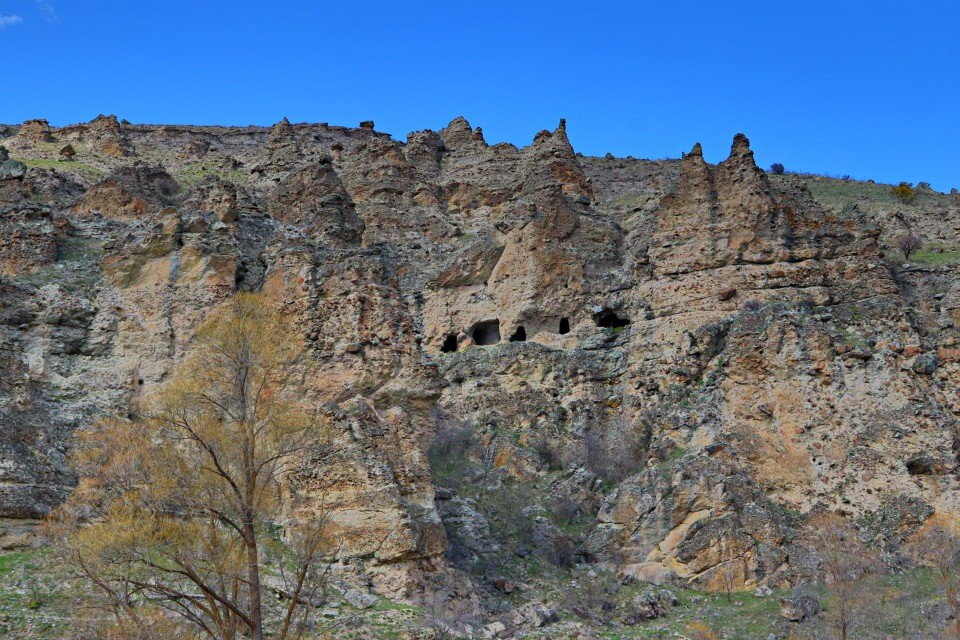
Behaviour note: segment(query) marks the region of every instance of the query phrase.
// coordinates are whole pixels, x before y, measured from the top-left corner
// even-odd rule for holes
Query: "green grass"
[[[728,595],[668,586],[678,599],[678,606],[668,609],[666,617],[629,626],[619,623],[635,597],[651,586],[639,582],[617,587],[611,597],[616,606],[613,612],[596,612],[599,618],[590,624],[600,638],[673,638],[686,632],[692,623],[701,623],[719,638],[764,639],[770,634],[796,640],[815,640],[829,616],[829,599],[822,589],[813,589],[825,609],[816,621],[799,624],[786,622],[779,616],[779,600],[791,593],[780,589],[765,597],[742,591]],[[58,640],[71,638],[71,615],[84,605],[87,587],[70,579],[62,565],[44,548],[0,553],[0,638],[15,640]],[[916,569],[902,573],[874,577],[862,589],[867,594],[861,618],[866,623],[853,637],[867,639],[914,637],[934,637],[943,621],[923,618],[941,598],[931,571]],[[589,567],[578,567],[572,571],[560,570],[535,556],[511,560],[517,575],[534,588],[505,597],[510,607],[520,608],[526,602],[547,602],[557,610],[561,622],[516,637],[541,638],[563,638],[563,623],[584,622],[565,606],[566,598],[578,595],[572,581],[585,584]],[[341,601],[336,618],[329,618],[318,628],[345,640],[368,638],[405,638],[423,627],[423,619],[430,614],[428,608],[405,605],[382,598],[373,608],[358,611]],[[332,601],[341,600],[334,592]]]
[[[69,161],[52,159],[34,158],[21,158],[20,161],[25,163],[29,168],[43,168],[54,169],[62,173],[80,175],[92,182],[97,182],[104,178],[108,173],[102,169],[79,161]]]
[[[908,204],[903,203],[891,192],[895,185],[810,174],[789,174],[784,176],[769,176],[774,184],[800,180],[807,186],[816,201],[826,209],[834,211],[841,219],[845,219],[859,212],[871,216],[905,208],[921,210],[931,206],[949,205],[951,196],[926,189],[919,189],[914,200]]]
[[[44,548],[25,551],[0,553],[0,637],[10,640],[29,638],[39,640],[65,637],[68,628],[69,611],[76,603],[62,589],[63,584],[57,568]]]
[[[241,169],[224,170],[217,166],[208,166],[194,162],[171,172],[171,174],[180,186],[181,193],[186,193],[194,186],[209,176],[215,176],[224,182],[240,183],[249,176],[249,171]]]
[[[928,266],[940,266],[960,263],[960,245],[938,244],[931,244],[916,251],[906,262],[913,264]]]

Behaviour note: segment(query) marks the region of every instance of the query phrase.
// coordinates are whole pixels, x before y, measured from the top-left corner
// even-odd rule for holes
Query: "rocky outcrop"
[[[746,137],[736,136],[727,160],[710,166],[697,145],[679,161],[578,157],[568,139],[566,122],[537,134],[530,145],[493,144],[461,117],[439,132],[415,131],[402,144],[375,130],[280,122],[272,128],[142,126],[102,116],[87,124],[55,129],[29,122],[3,141],[29,167],[0,186],[0,423],[13,425],[0,436],[0,517],[31,524],[61,499],[73,481],[66,460],[70,432],[104,415],[126,414],[190,352],[193,333],[206,314],[238,290],[260,289],[289,316],[306,354],[292,375],[307,409],[331,438],[310,450],[288,480],[296,518],[326,510],[341,542],[339,563],[385,595],[419,603],[441,586],[466,610],[477,612],[480,601],[467,573],[534,553],[563,563],[593,561],[638,578],[706,587],[793,584],[801,570],[795,543],[813,514],[831,510],[859,520],[893,554],[933,518],[960,518],[957,458],[960,296],[957,266],[900,269],[882,255],[886,220],[838,213],[819,202],[800,178],[767,176],[756,165]],[[457,451],[437,451],[436,432],[453,419],[465,434]],[[433,486],[450,467],[458,473],[444,478],[483,488],[476,500]],[[634,602],[633,621],[661,614],[667,605],[652,596]],[[30,162],[53,159],[66,142],[77,150],[77,160],[41,170]],[[954,223],[956,205],[945,201],[930,228]],[[523,489],[523,505],[483,501]],[[455,545],[461,570],[446,558]],[[517,539],[504,539],[507,525],[517,527]],[[133,151],[153,164],[131,161]]]
[[[28,272],[41,266],[55,263],[57,256],[57,232],[51,216],[51,209],[39,206],[22,206],[0,210],[0,236],[5,239],[0,245],[0,274],[11,275]]]
[[[168,205],[179,189],[179,185],[163,168],[140,164],[136,164],[129,167],[123,167],[114,172],[106,179],[90,188],[73,206],[74,213],[81,216],[96,214],[118,219],[135,219],[142,216],[150,210],[155,211]]]
[[[268,211],[274,219],[300,227],[316,242],[338,246],[359,245],[364,228],[363,223],[357,215],[353,201],[345,189],[338,175],[329,162],[321,162],[290,173],[274,188],[268,203]]]
[[[85,138],[95,151],[108,156],[122,158],[135,155],[132,145],[125,133],[124,128],[115,115],[99,115],[87,124],[87,129]]]
[[[49,143],[54,142],[51,127],[46,119],[34,119],[25,121],[21,126],[18,135],[19,140],[28,145],[36,145],[40,143]]]

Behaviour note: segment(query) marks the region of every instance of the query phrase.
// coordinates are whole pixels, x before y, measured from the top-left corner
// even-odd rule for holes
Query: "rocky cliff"
[[[547,548],[572,535],[576,558],[647,580],[718,588],[731,571],[742,586],[791,584],[805,568],[795,544],[813,513],[840,511],[895,557],[926,525],[959,517],[958,465],[960,268],[950,259],[905,266],[888,246],[906,229],[919,230],[951,257],[960,223],[957,198],[926,191],[909,207],[886,198],[890,188],[818,178],[768,175],[756,166],[746,136],[736,136],[726,161],[706,164],[699,145],[675,161],[581,157],[571,147],[564,124],[537,134],[529,147],[489,143],[461,117],[442,130],[411,133],[403,143],[373,129],[281,122],[271,128],[134,125],[102,115],[91,122],[56,129],[40,119],[0,129],[9,156],[0,185],[0,526],[6,544],[22,542],[30,526],[68,493],[74,476],[65,461],[72,431],[104,415],[129,413],[190,349],[192,332],[209,311],[238,290],[262,290],[292,317],[310,356],[295,374],[311,413],[331,432],[334,445],[308,454],[291,484],[307,512],[323,493],[342,539],[340,564],[388,596],[415,601],[441,582],[475,610],[484,563]],[[498,540],[498,517],[450,486],[460,482],[509,497],[521,485],[530,504],[514,505],[529,537]],[[572,534],[555,524],[557,510],[579,524]],[[465,550],[474,560],[460,563],[451,550]]]

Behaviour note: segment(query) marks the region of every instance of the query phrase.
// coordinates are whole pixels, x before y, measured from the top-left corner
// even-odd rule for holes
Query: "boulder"
[[[24,163],[15,160],[7,159],[0,163],[0,180],[20,180],[22,181],[26,173],[27,167]]]
[[[649,588],[633,598],[629,612],[622,617],[622,622],[631,626],[643,621],[661,618],[665,616],[670,607],[677,606],[678,600],[672,592],[666,589]]]
[[[810,595],[801,595],[794,598],[783,598],[780,602],[780,613],[781,617],[791,622],[801,623],[812,619],[819,613],[820,607],[819,601],[814,597]]]
[[[728,287],[723,289],[718,293],[717,297],[719,301],[725,301],[729,300],[734,297],[737,293],[737,289],[733,287]]]

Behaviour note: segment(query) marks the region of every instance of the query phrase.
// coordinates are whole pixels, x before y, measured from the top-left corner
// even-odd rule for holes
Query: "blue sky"
[[[722,160],[736,131],[748,134],[761,167],[777,161],[790,168],[889,182],[925,180],[941,191],[960,186],[960,38],[960,3],[716,1],[552,2],[338,2],[170,0],[0,0],[0,51],[4,60],[0,123],[44,116],[57,126],[91,119],[104,112],[138,123],[271,124],[282,118],[353,126],[367,118],[402,141],[411,129],[438,129],[459,114],[482,128],[488,141],[529,144],[536,132],[566,118],[573,147],[589,155],[675,157],[701,140],[708,161]]]

